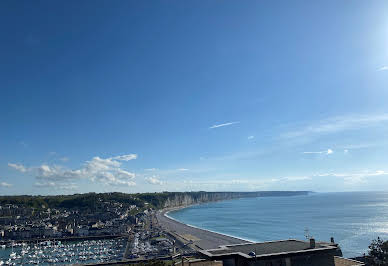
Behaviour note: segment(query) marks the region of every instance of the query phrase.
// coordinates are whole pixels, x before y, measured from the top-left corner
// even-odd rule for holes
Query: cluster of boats
[[[55,264],[59,265],[64,264],[89,263],[96,262],[105,262],[115,260],[121,260],[122,258],[125,246],[125,239],[110,239],[108,240],[87,240],[75,242],[46,241],[32,244],[22,243],[16,243],[9,247],[1,246],[0,255],[1,258],[0,265],[32,265],[37,264],[50,265]]]

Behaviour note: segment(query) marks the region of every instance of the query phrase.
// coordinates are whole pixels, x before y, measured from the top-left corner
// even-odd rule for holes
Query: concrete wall
[[[188,260],[190,261],[184,260],[183,266],[223,266],[223,262],[222,261],[218,261],[204,260],[198,259],[200,260]],[[178,262],[174,265],[178,266],[182,266],[182,263],[180,262]]]
[[[334,255],[334,251],[330,251],[326,252],[318,253],[307,255],[296,256],[290,257],[283,257],[268,259],[258,258],[257,260],[251,259],[247,259],[240,256],[234,256],[234,258],[226,258],[222,259],[224,266],[335,266]],[[347,264],[342,266],[348,266]]]
[[[340,257],[335,256],[337,257],[333,258],[335,259],[335,266],[362,266],[366,265],[364,263],[353,260]]]

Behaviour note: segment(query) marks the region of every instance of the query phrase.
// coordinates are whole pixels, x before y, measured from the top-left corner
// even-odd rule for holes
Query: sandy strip
[[[168,216],[168,212],[179,209],[184,208],[189,206],[184,206],[184,207],[164,209],[156,214],[159,223],[163,228],[167,230],[175,233],[179,235],[184,239],[193,241],[193,243],[202,249],[212,249],[217,248],[222,245],[238,244],[245,243],[252,243],[250,241],[214,232],[208,230],[202,229],[189,225],[182,223]]]

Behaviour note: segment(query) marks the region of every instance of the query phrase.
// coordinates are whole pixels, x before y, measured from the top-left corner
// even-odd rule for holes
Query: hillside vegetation
[[[127,205],[135,205],[141,208],[148,206],[157,209],[168,207],[174,207],[192,204],[223,200],[239,198],[254,197],[281,196],[286,196],[305,195],[309,193],[308,191],[270,191],[248,192],[173,192],[151,193],[145,193],[129,194],[116,192],[112,193],[91,193],[68,195],[46,196],[32,196],[28,195],[12,196],[0,196],[0,205],[3,206],[7,204],[11,204],[39,209],[46,208],[90,209],[98,209],[99,205],[105,202],[115,202]]]

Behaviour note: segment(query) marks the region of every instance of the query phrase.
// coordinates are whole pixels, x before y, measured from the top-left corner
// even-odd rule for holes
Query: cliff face
[[[287,196],[306,195],[310,192],[306,191],[262,191],[260,192],[188,192],[176,194],[171,196],[167,198],[164,204],[165,208],[173,207],[177,207],[208,202],[241,198],[254,197],[282,196]]]

